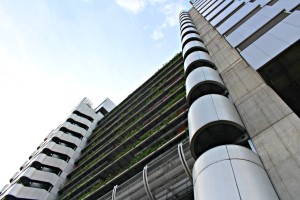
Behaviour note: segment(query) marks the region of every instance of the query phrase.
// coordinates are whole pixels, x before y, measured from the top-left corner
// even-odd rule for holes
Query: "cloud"
[[[133,13],[136,14],[140,12],[145,8],[147,4],[147,0],[116,0],[116,3],[121,7],[128,11]]]
[[[168,2],[167,4],[165,0],[152,0],[152,3],[159,2],[161,6],[159,9],[160,13],[161,13],[164,15],[164,19],[162,24],[157,28],[155,29],[151,35],[151,38],[155,40],[158,40],[163,38],[164,36],[163,30],[168,27],[173,27],[177,25],[178,25],[178,18],[180,11],[184,9],[184,5],[180,3],[176,2]]]
[[[143,30],[147,30],[149,27],[150,26],[147,25],[143,26]]]
[[[163,44],[159,43],[154,46],[158,49],[162,47],[162,45]]]
[[[168,0],[148,0],[148,2],[152,4],[159,3],[163,3],[167,1]]]
[[[0,6],[0,18],[1,20],[0,25],[0,29],[4,29],[6,31],[11,31],[13,24],[12,20],[11,19],[7,14],[4,9],[3,9],[1,5]]]
[[[152,39],[154,40],[158,40],[163,38],[164,36],[164,34],[161,29],[163,28],[160,27],[156,29],[155,29],[151,36]]]
[[[116,2],[119,6],[132,13],[136,14],[142,11],[146,8],[147,5],[157,6],[157,10],[164,15],[165,18],[164,21],[168,26],[172,27],[178,24],[178,16],[181,10],[183,10],[185,6],[184,6],[182,2],[174,2],[176,1],[171,2],[166,0],[116,0]]]
[[[178,24],[178,18],[180,11],[184,9],[184,5],[180,3],[176,2],[171,2],[173,3],[167,3],[163,5],[161,12],[165,15],[165,19],[164,24],[165,22],[168,26],[172,27]]]
[[[126,10],[135,14],[139,13],[139,12],[143,11],[148,4],[155,5],[159,3],[160,4],[162,4],[166,2],[166,0],[116,0],[116,2],[118,5]],[[90,1],[88,0],[83,0],[86,1]]]

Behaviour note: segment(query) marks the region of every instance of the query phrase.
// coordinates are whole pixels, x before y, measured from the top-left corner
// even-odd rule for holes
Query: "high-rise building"
[[[192,8],[187,12],[182,12],[180,18],[187,93],[191,93],[189,101],[193,101],[189,108],[189,134],[192,154],[197,161],[194,166],[194,189],[195,199],[290,199],[299,199],[300,175],[299,161],[300,145],[299,109],[300,53],[300,0],[267,0],[241,1],[199,0],[192,2]],[[224,147],[214,147],[222,144],[234,144],[241,145],[244,139],[244,133],[251,150],[258,155],[256,165],[263,166],[259,170],[252,168],[249,163],[234,160],[233,158],[251,161],[250,157],[246,156],[242,158],[236,155],[227,147],[228,156],[222,157],[221,151],[227,152]],[[233,117],[234,112],[229,110],[226,102],[230,102],[235,106],[238,116]],[[235,130],[230,130],[226,127],[216,126],[218,121],[222,124],[233,125]],[[204,94],[205,90],[204,85],[208,85],[212,89]],[[207,122],[211,122],[211,129],[208,128]],[[269,177],[270,182],[266,179],[262,180],[264,176]],[[239,153],[237,145],[234,153]],[[225,164],[226,159],[232,162]],[[202,166],[208,166],[204,171]],[[214,155],[214,159],[208,158]]]
[[[28,160],[20,167],[20,171],[15,173],[10,180],[10,184],[3,187],[0,194],[0,199],[56,199],[59,189],[65,184],[68,174],[73,171],[76,161],[80,155],[82,150],[86,145],[88,139],[100,120],[115,107],[114,103],[108,98],[104,101],[94,110],[90,101],[85,97],[72,111],[66,121],[53,130],[46,136],[44,140],[30,156]]]
[[[192,8],[188,11],[182,11],[179,16],[182,52],[177,55],[116,107],[109,99],[95,109],[91,108],[90,103],[85,99],[76,107],[66,122],[50,133],[45,140],[11,179],[11,184],[2,188],[0,199],[97,199],[106,200],[139,199],[224,200],[252,199],[259,200],[297,200],[300,195],[300,111],[299,103],[300,89],[300,49],[299,45],[300,33],[300,0],[257,0],[253,1],[227,0],[197,0],[191,2]]]

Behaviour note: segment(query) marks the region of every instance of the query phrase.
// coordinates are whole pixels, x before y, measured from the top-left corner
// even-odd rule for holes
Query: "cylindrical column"
[[[195,27],[193,23],[187,23],[183,25],[182,25],[180,29],[182,30],[180,31],[183,31],[187,28],[192,27],[196,28]]]
[[[265,200],[278,200],[277,195],[258,156],[249,149],[241,146],[227,144],[244,144],[248,137],[247,133],[239,114],[232,101],[228,97],[228,93],[212,59],[188,13],[183,10],[179,17],[181,28],[182,55],[184,60],[184,66],[186,81],[186,97],[189,107],[188,119],[189,131],[190,149],[193,156],[196,160],[193,170],[194,198],[196,200]]]
[[[224,144],[238,144],[242,140],[246,138],[245,129],[241,120],[234,106],[230,100],[224,96],[215,94],[206,95],[199,98],[191,105],[189,110],[188,117],[189,130],[190,146],[191,152],[194,158],[196,159],[203,153],[207,150],[216,146]]]
[[[195,163],[193,170],[194,196],[194,200],[221,200],[278,200],[276,193],[260,160],[257,155],[250,150],[244,147],[236,145],[224,145],[209,150],[202,154]]]
[[[181,36],[182,38],[186,35],[190,33],[194,33],[198,34],[197,29],[194,27],[189,27],[185,28],[181,33]]]
[[[194,51],[187,56],[184,61],[185,74],[186,76],[193,70],[199,67],[206,66],[213,68],[215,68],[215,65],[211,58],[209,54],[203,51]],[[190,35],[189,33],[187,36]]]
[[[201,68],[197,68],[190,73],[186,79],[186,98],[189,105],[192,105],[193,102],[200,97],[207,94],[224,94],[224,93],[226,89],[224,84],[216,70],[213,69],[209,67],[199,67]]]
[[[193,40],[191,41],[186,43],[186,45],[184,46],[182,50],[182,54],[184,59],[191,53],[195,51],[202,51],[207,52],[207,50],[204,44],[201,42],[197,40]]]
[[[191,32],[187,34],[182,38],[182,47],[183,47],[190,41],[195,40],[202,41],[201,37],[196,33],[192,32]],[[187,27],[186,29],[182,30],[184,31],[188,29]]]

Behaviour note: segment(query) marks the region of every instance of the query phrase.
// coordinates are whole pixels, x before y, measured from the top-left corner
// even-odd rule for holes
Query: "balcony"
[[[157,84],[166,77],[172,74],[171,72],[178,69],[178,68],[182,61],[180,54],[179,52],[175,57],[170,60],[167,64],[165,64],[163,68],[149,79],[143,84],[133,93],[128,96],[123,102],[110,112],[110,114],[104,117],[100,122],[98,128],[111,125],[111,123],[118,121],[118,117],[126,110],[137,102],[139,102],[140,98],[144,96],[151,90],[151,83],[154,87]],[[92,137],[96,136],[92,133]]]
[[[194,24],[192,23],[188,23],[183,25],[182,24],[181,29],[180,27],[181,32],[187,28],[189,27],[193,27],[196,28]]]
[[[180,18],[180,22],[186,20],[191,20],[190,16],[188,15],[182,15]]]
[[[198,33],[192,32],[193,33],[189,33],[184,36],[181,41],[182,45],[183,49],[185,45],[189,42],[193,40],[196,40],[202,42],[202,40]],[[187,28],[183,30],[183,31],[187,29]]]
[[[153,94],[146,97],[144,101],[142,101],[133,108],[134,112],[130,115],[131,117],[127,119],[118,126],[115,126],[113,130],[107,130],[106,133],[106,138],[102,135],[100,135],[93,140],[83,151],[84,155],[99,148],[101,145],[105,145],[106,144],[117,136],[126,131],[129,132],[133,131],[134,126],[141,122],[145,120],[146,115],[149,115],[149,111],[147,109],[151,108],[152,105],[155,104],[161,99],[165,96],[169,94],[171,96],[174,91],[172,90],[177,90],[183,83],[183,82],[182,78],[181,78],[177,80],[175,79],[176,82],[172,82],[172,81],[175,76],[167,81],[166,82],[166,83],[161,85],[161,87],[157,88],[156,92]],[[170,90],[166,89],[166,85],[168,85],[168,84],[173,87]],[[134,108],[139,108],[139,110],[134,110]],[[153,110],[150,112],[153,113]]]
[[[77,149],[75,150],[80,151],[79,149],[83,149],[81,148],[85,145],[81,143],[85,143],[85,142],[74,136],[70,135],[67,134],[61,131],[59,131],[52,137],[56,137],[62,140],[67,141],[77,146]]]
[[[14,184],[14,185],[7,190],[7,191],[2,194],[1,194],[0,198],[11,199],[36,199],[53,200],[55,199],[54,195],[53,195],[45,190],[44,189],[34,188],[24,186],[21,184]]]
[[[71,120],[74,121],[76,124],[76,122],[81,126],[86,129],[88,129],[92,124],[92,122],[84,117],[78,115],[73,112],[74,113],[70,115],[69,119],[73,119]]]
[[[193,170],[194,188],[195,199],[216,200],[224,199],[237,200],[243,199],[268,200],[277,200],[279,199],[259,158],[255,153],[245,147],[234,145],[225,145],[223,146],[219,146],[209,150],[200,156],[195,163]]]
[[[96,114],[94,110],[95,109],[93,109],[88,105],[85,103],[81,103],[74,109],[76,110],[72,111],[76,113],[77,110],[78,112],[83,114],[84,115],[88,117],[86,118],[90,121],[96,118]]]
[[[215,65],[212,60],[212,59],[208,53],[201,51],[197,51],[190,53],[186,58],[184,62],[185,76],[187,77],[190,72],[199,67],[201,67],[205,66],[210,67],[214,69],[215,69]]]
[[[193,200],[193,194],[192,183],[185,171],[179,156],[178,153],[178,149],[172,147],[172,150],[163,154],[156,159],[147,166],[147,172],[145,169],[117,187],[113,190],[100,198],[100,200],[111,200],[113,194],[116,199],[131,199],[148,200],[149,198],[147,192],[150,192],[154,199],[175,199]],[[189,170],[192,170],[194,162],[195,162],[189,150],[189,146],[187,142],[183,146],[185,157]],[[145,188],[145,184],[147,184],[149,190],[146,192]],[[145,177],[147,177],[147,182],[145,181]]]
[[[198,32],[196,28],[192,27],[187,27],[189,28],[185,28],[181,33],[181,38],[182,38],[186,35],[190,33],[194,33],[198,34]]]
[[[67,133],[69,129],[70,132],[74,132],[79,134],[83,137],[85,137],[87,133],[87,131],[85,129],[78,126],[70,123],[71,122],[65,122],[65,124],[64,122],[59,130],[63,131],[64,133],[65,128]]]
[[[226,88],[224,84],[217,71],[209,67],[201,67],[194,70],[187,76],[186,81],[186,98],[190,106],[193,102],[200,97],[209,94],[224,94],[226,90]]]
[[[125,166],[129,161],[139,157],[131,157],[144,149],[146,149],[154,143],[157,143],[157,140],[167,137],[175,131],[184,124],[186,123],[186,113],[180,113],[178,116],[173,113],[170,119],[164,119],[167,117],[164,115],[170,116],[170,112],[176,112],[182,108],[182,102],[180,107],[173,111],[175,104],[171,107],[157,119],[155,121],[156,127],[152,128],[153,124],[147,125],[130,137],[125,137],[125,141],[120,141],[122,142],[110,150],[106,153],[103,153],[104,157],[99,156],[102,154],[97,154],[99,159],[94,158],[93,160],[89,161],[87,166],[80,170],[80,174],[75,177],[76,178],[64,187],[64,190],[70,190],[70,188],[74,187],[74,184],[81,180],[88,175],[93,177],[93,174],[97,172],[102,171],[101,179],[108,175],[104,170],[109,170],[109,173],[114,173],[112,172],[120,167],[117,166]],[[109,165],[110,163],[114,164],[117,168]],[[108,168],[104,166],[108,165],[111,166]],[[115,146],[109,145],[113,147]]]
[[[193,21],[189,19],[186,19],[180,22],[181,26],[188,23],[193,23]]]
[[[100,132],[104,132],[101,134],[92,134],[92,136],[88,139],[91,141],[101,138],[102,138],[109,133],[116,129],[120,126],[121,120],[125,118],[127,122],[129,118],[126,118],[126,115],[133,116],[135,116],[135,113],[139,110],[141,106],[147,104],[147,99],[155,95],[160,89],[164,87],[164,84],[168,84],[178,76],[180,76],[182,69],[177,67],[172,69],[171,69],[164,74],[160,79],[156,80],[157,82],[156,84],[146,90],[137,98],[131,103],[126,106],[126,112],[121,112],[106,123],[104,123],[108,126]],[[82,151],[85,152],[86,150]]]
[[[183,47],[182,54],[184,59],[186,59],[187,56],[191,53],[195,51],[201,51],[208,52],[204,44],[201,42],[197,40],[190,40],[192,41],[185,43],[187,44]]]
[[[189,133],[190,142],[191,146],[191,151],[194,158],[197,158],[203,153],[207,150],[216,146],[226,144],[238,144],[248,139],[246,133],[244,126],[236,109],[232,102],[227,98],[221,95],[213,94],[203,96],[197,99],[190,107],[188,115]]]
[[[29,167],[18,176],[19,181],[17,182],[25,182],[21,180],[23,179],[30,180],[28,183],[29,185],[28,184],[29,187],[32,186],[32,182],[36,182],[40,184],[42,188],[46,190],[52,192],[50,193],[56,194],[58,191],[59,190],[55,187],[53,186],[63,184],[63,179],[60,178],[57,174],[49,172],[41,171],[36,169],[32,167]],[[36,183],[36,185],[32,187],[39,187]]]
[[[38,156],[32,159],[32,163],[37,162],[45,165],[52,166],[58,168],[62,171],[66,173],[67,175],[72,170],[72,166],[68,163],[60,159],[52,157],[50,157],[44,154],[39,154]]]
[[[76,162],[77,164],[88,161],[89,164],[92,160],[96,159],[100,155],[110,151],[114,147],[118,146],[121,142],[128,138],[132,136],[136,137],[148,131],[153,128],[156,124],[161,122],[164,118],[166,116],[173,110],[185,104],[185,102],[182,98],[184,95],[183,88],[180,88],[172,94],[164,101],[152,108],[151,107],[151,111],[147,111],[147,113],[134,124],[133,124],[121,133],[116,135],[110,139],[105,142],[102,147],[98,148],[94,151],[79,158]],[[155,120],[152,120],[150,116],[155,117]],[[163,112],[168,110],[172,110],[168,112]],[[150,122],[148,119],[151,119],[151,124]],[[143,123],[146,122],[147,124]],[[78,172],[73,171],[76,173]]]
[[[166,160],[166,154],[170,153],[170,149],[174,150],[179,142],[183,140],[183,135],[185,134],[185,130],[179,134],[167,142],[160,146],[154,151],[153,151],[135,164],[130,168],[121,173],[112,179],[106,182],[101,186],[97,187],[84,195],[80,197],[88,200],[92,200],[100,197],[105,195],[106,193],[110,192],[115,185],[120,185],[129,179],[129,178],[134,177],[140,179],[140,173],[136,176],[137,172],[142,171],[145,165],[150,165],[150,174],[155,175],[157,165],[160,165],[157,162],[155,166],[155,161],[160,160],[160,162],[167,163],[164,167],[168,167],[166,165],[171,163]],[[138,184],[129,186],[134,190],[136,186],[140,186],[141,183],[138,180]],[[122,195],[122,186],[117,192],[116,190],[116,195]],[[190,167],[193,160],[188,161]],[[138,196],[144,199],[147,196]],[[167,177],[162,177],[161,181],[165,181],[163,180]],[[158,189],[154,188],[154,190],[158,192],[160,188]],[[178,169],[179,175],[184,170],[180,171]],[[186,176],[184,176],[185,180],[183,181],[187,181]],[[171,185],[166,184],[167,188]],[[169,194],[173,192],[176,192],[171,190]],[[133,196],[138,195],[133,193],[132,193]],[[178,187],[180,184],[174,185]],[[164,191],[168,191],[166,187]],[[74,197],[70,199],[77,199]],[[187,193],[190,191],[184,191]],[[126,188],[126,185],[123,186]],[[176,194],[179,195],[180,193]],[[126,196],[126,191],[125,194]],[[151,179],[152,180],[152,176]]]

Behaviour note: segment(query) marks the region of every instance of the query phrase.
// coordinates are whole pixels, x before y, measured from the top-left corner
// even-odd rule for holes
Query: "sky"
[[[0,172],[0,189],[2,188],[35,150],[48,134],[67,119],[73,109],[84,97],[88,97],[93,103],[95,109],[107,96],[117,105],[159,69],[177,53],[181,51],[178,15],[181,10],[191,8],[187,0],[44,0],[0,0],[0,128],[0,155],[1,159]]]

